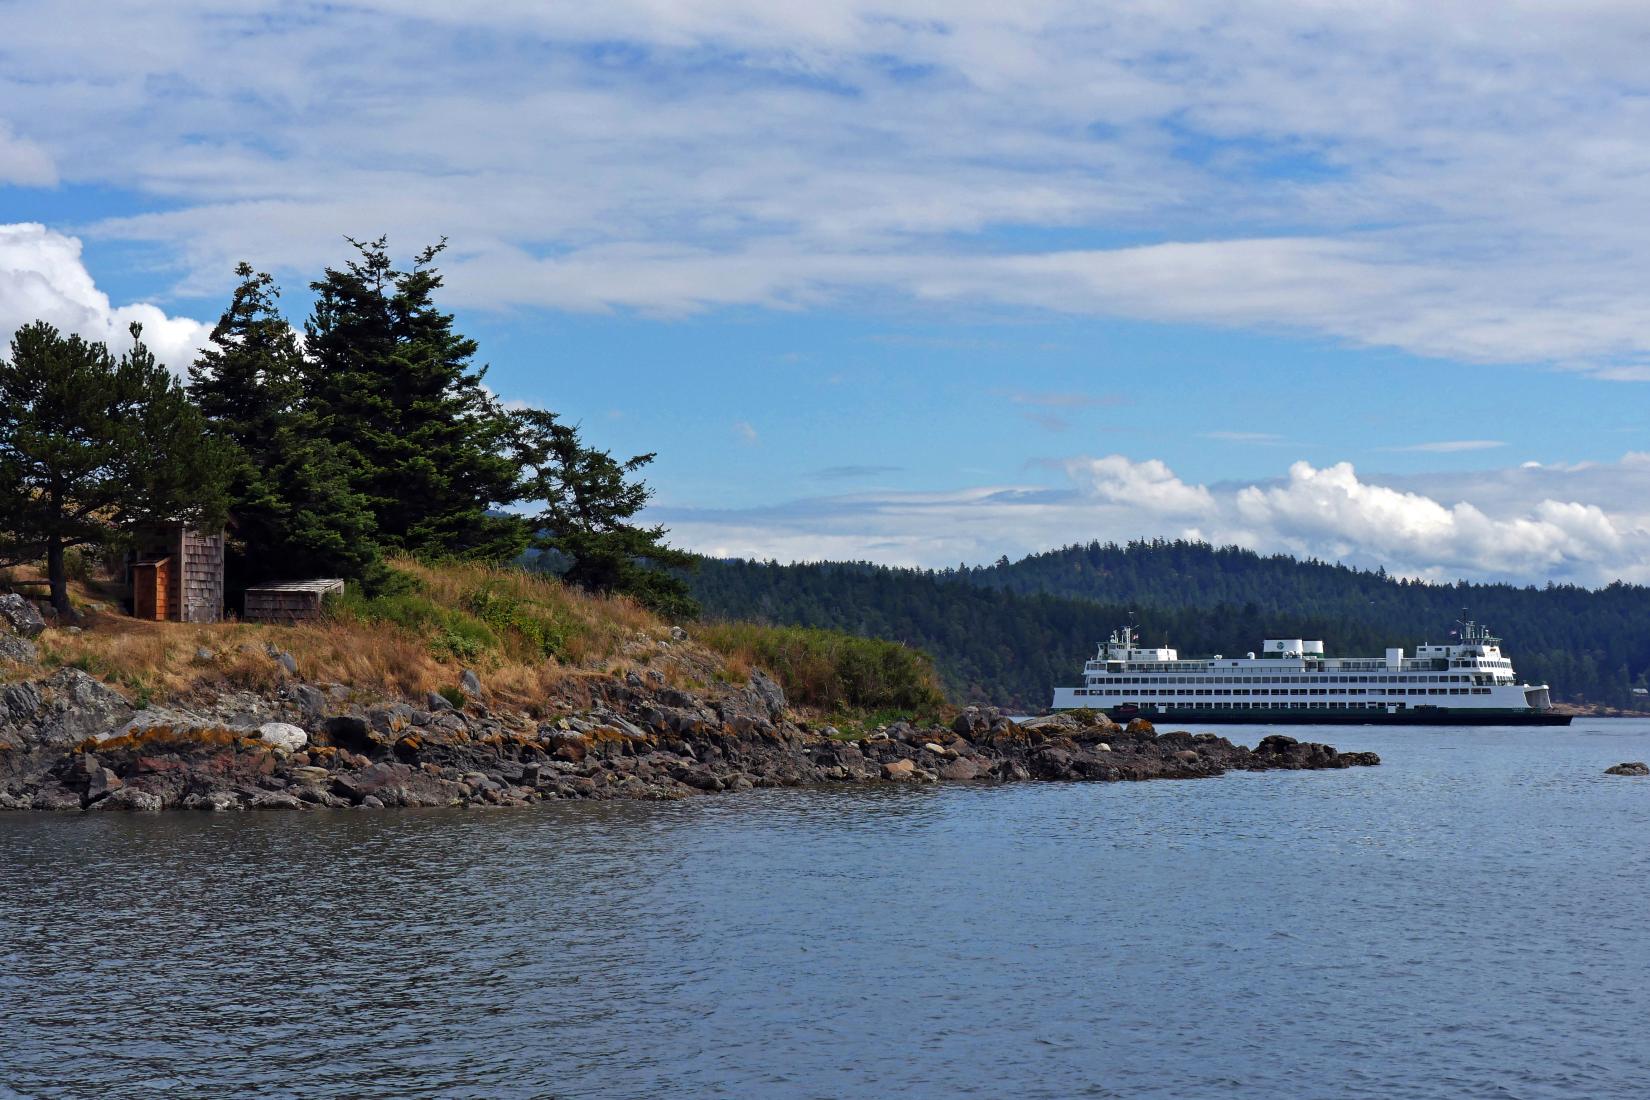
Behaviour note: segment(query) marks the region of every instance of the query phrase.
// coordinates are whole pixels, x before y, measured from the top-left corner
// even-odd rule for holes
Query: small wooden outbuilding
[[[131,585],[134,616],[141,619],[201,623],[222,621],[225,586],[224,577],[225,540],[223,531],[202,531],[180,522],[147,526],[137,533],[135,553],[129,560],[128,578]]]
[[[312,620],[321,617],[324,598],[343,594],[345,585],[343,579],[320,579],[314,580],[263,585],[246,589],[243,617],[245,621],[284,623]]]

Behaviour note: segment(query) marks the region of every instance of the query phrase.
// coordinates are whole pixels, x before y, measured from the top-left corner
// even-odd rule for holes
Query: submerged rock
[[[1619,776],[1650,776],[1650,766],[1643,762],[1624,762],[1607,768],[1605,774]]]

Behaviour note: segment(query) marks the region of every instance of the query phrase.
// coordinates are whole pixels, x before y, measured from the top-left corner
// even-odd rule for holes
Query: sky
[[[294,321],[307,310],[306,283],[350,255],[345,238],[386,235],[399,256],[446,237],[444,302],[475,339],[501,399],[555,409],[616,454],[654,453],[650,517],[695,551],[785,560],[843,558],[933,566],[980,563],[1091,538],[1197,537],[1432,578],[1650,584],[1650,381],[1650,5],[1624,2],[1039,2],[606,0],[601,4],[514,2],[54,4],[0,0],[0,334],[38,317],[119,345],[135,319],[162,358],[181,371],[225,304],[239,259],[277,275]]]

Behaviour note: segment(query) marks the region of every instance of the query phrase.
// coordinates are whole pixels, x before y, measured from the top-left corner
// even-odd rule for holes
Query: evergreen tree
[[[653,494],[635,475],[655,458],[649,453],[620,462],[607,453],[584,445],[576,429],[559,421],[555,414],[534,409],[514,413],[516,428],[515,454],[522,470],[520,499],[545,502],[543,511],[533,518],[538,549],[549,551],[569,563],[562,579],[590,591],[624,593],[667,615],[690,618],[698,609],[683,580],[670,570],[692,566],[696,557],[665,545],[666,528],[637,526],[631,521]]]
[[[229,452],[230,539],[227,572],[231,590],[270,580],[339,576],[373,584],[381,574],[371,515],[366,498],[349,487],[349,467],[335,445],[325,437],[304,393],[304,362],[295,331],[278,311],[279,292],[271,277],[242,262],[236,269],[240,282],[204,350],[189,370],[189,392]]]
[[[423,249],[408,272],[395,269],[382,238],[366,243],[350,240],[359,256],[311,285],[318,297],[306,328],[305,392],[321,427],[349,466],[352,486],[366,496],[380,542],[389,550],[507,561],[526,547],[527,531],[519,520],[490,510],[516,499],[517,468],[507,451],[515,426],[482,384],[486,368],[471,366],[477,344],[455,332],[452,315],[439,311],[432,298],[443,282],[433,264],[446,243]]]
[[[211,527],[223,521],[225,509],[223,448],[208,437],[203,419],[175,379],[142,344],[140,326],[132,325],[133,348],[117,360],[103,344],[63,335],[42,321],[20,328],[11,342],[9,360],[0,361],[0,528],[0,564],[46,559],[52,605],[61,615],[70,616],[65,553],[70,547],[110,545],[140,522],[181,520]]]

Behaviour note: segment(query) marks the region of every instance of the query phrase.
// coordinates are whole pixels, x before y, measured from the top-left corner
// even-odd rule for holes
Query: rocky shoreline
[[[1142,721],[1123,729],[1101,717],[1085,722],[1066,714],[1016,723],[993,709],[968,708],[948,727],[896,723],[854,740],[793,714],[778,683],[758,671],[743,685],[716,683],[702,695],[673,690],[656,674],[574,676],[548,721],[487,707],[475,676],[465,677],[470,696],[461,709],[435,694],[418,706],[406,701],[356,701],[348,688],[289,680],[269,694],[226,691],[186,706],[137,709],[118,692],[79,669],[67,668],[0,687],[0,809],[73,811],[194,809],[211,811],[406,806],[514,806],[555,799],[676,799],[708,792],[837,783],[1104,781],[1214,777],[1231,770],[1326,769],[1378,764],[1378,757],[1272,735],[1251,750],[1210,733],[1158,732]]]

